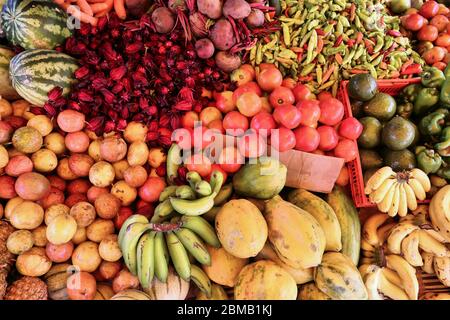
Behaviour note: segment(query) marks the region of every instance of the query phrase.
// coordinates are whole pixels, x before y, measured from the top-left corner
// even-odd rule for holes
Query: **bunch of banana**
[[[131,215],[124,223],[118,235],[118,241],[126,265],[131,272],[138,277],[142,287],[147,288],[151,285],[154,276],[163,283],[167,281],[170,260],[181,278],[187,281],[192,280],[207,296],[211,296],[211,284],[208,277],[201,269],[191,263],[190,256],[201,264],[211,265],[211,258],[204,243],[216,247],[220,247],[220,243],[212,226],[203,218],[199,216],[190,216],[186,215],[175,217],[168,221],[160,223],[149,222],[146,217],[139,215]]]
[[[446,185],[441,188],[432,198],[429,207],[429,213],[432,224],[435,228],[446,241],[450,243],[450,185]]]
[[[417,207],[417,200],[425,200],[427,196],[426,193],[430,191],[431,187],[431,183],[429,178],[422,170],[415,168],[410,171],[395,173],[391,167],[386,166],[380,169],[373,174],[367,182],[365,188],[365,192],[369,197],[370,201],[377,204],[378,209],[382,212],[388,213],[391,217],[398,215],[402,217],[408,213],[408,209],[414,211]]]
[[[186,175],[189,185],[173,186],[173,185],[166,187],[160,195],[159,203],[155,210],[152,222],[159,222],[177,213],[190,216],[196,216],[201,215],[207,212],[218,202],[231,196],[232,190],[229,186],[222,188],[223,180],[224,177],[220,171],[215,171],[212,173],[210,183],[202,179],[200,175],[195,171],[191,171]]]

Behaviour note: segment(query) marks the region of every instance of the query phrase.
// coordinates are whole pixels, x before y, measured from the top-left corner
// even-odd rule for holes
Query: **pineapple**
[[[10,224],[5,221],[0,220],[0,300],[3,299],[7,286],[7,281],[6,279],[13,263],[14,255],[9,252],[6,246],[6,242],[8,237],[14,230],[14,229]]]
[[[25,276],[14,282],[7,288],[6,293],[4,297],[5,300],[48,300],[47,286],[45,282],[36,277]]]

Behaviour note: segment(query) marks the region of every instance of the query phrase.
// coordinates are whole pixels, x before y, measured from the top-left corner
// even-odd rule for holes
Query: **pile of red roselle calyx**
[[[97,28],[85,23],[59,50],[79,59],[80,67],[75,74],[78,81],[67,98],[61,97],[61,91],[57,88],[49,93],[49,99],[44,108],[50,116],[54,116],[63,109],[71,109],[85,113],[88,124],[87,128],[98,134],[123,130],[131,120],[145,123],[148,127],[147,141],[153,146],[160,145],[166,147],[170,144],[171,131],[180,126],[180,117],[185,111],[194,110],[199,111],[208,104],[209,90],[221,90],[228,76],[217,69],[214,60],[198,59],[194,46],[185,40],[183,31],[178,27],[169,34],[161,34],[157,33],[149,15],[144,15],[138,20],[123,22],[114,14],[107,18],[100,18]]]

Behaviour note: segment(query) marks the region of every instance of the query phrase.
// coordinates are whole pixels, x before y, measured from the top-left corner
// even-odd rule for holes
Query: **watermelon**
[[[9,66],[11,58],[14,56],[14,52],[9,48],[4,46],[0,46],[0,96],[8,100],[12,100],[19,99],[20,97],[11,85],[11,82],[9,76]]]
[[[39,106],[43,106],[47,100],[47,95],[49,91],[55,87],[62,87],[64,96],[69,93],[72,85],[75,81],[74,73],[79,67],[76,59],[66,54],[58,52],[54,50],[35,49],[24,51],[18,54],[11,59],[9,72],[12,85],[21,97],[33,104]]]
[[[71,30],[68,28],[67,23],[68,15],[58,5],[49,0],[7,0],[0,15],[1,19],[1,27],[7,38],[13,45],[21,46],[25,49],[51,49],[63,43],[65,39],[72,34]]]

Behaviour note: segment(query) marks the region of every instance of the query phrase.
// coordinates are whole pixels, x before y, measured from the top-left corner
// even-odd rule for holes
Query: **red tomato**
[[[245,160],[242,154],[234,147],[225,147],[222,151],[219,157],[219,163],[223,170],[227,172],[228,173],[233,173],[238,171],[243,163],[245,162]]]
[[[300,111],[301,115],[301,119],[300,124],[306,126],[313,127],[317,127],[317,124],[319,120],[321,111],[319,106],[320,102],[317,100],[303,100],[305,101],[300,101],[296,106],[299,111]]]
[[[254,72],[253,70],[253,73],[249,70],[246,68],[242,68],[242,66],[232,72],[230,76],[230,81],[235,82],[238,87],[243,85],[253,80]]]
[[[316,129],[311,127],[301,126],[294,130],[296,140],[296,144],[295,149],[300,151],[311,152],[317,149],[319,145],[320,141],[320,136]]]
[[[224,183],[227,179],[228,175],[222,168],[219,164],[212,164],[211,168],[211,172],[209,176],[205,179],[210,182],[211,176],[214,172],[214,171],[218,171],[222,173],[223,177],[223,179]]]
[[[449,22],[449,19],[445,16],[441,14],[439,14],[432,18],[432,19],[429,24],[434,26],[439,30],[437,31],[441,32],[445,31]]]
[[[422,56],[425,61],[428,65],[431,65],[435,63],[443,60],[445,56],[446,52],[445,52],[444,48],[437,46],[425,52]]]
[[[306,85],[302,84],[298,84],[292,89],[295,99],[295,101],[298,102],[305,100],[313,100],[316,98],[315,96],[309,89]]]
[[[270,142],[272,147],[276,150],[280,152],[282,152],[293,149],[296,145],[296,139],[295,135],[293,131],[284,127],[280,127],[274,131],[274,135],[273,133]]]
[[[246,134],[238,140],[238,149],[241,155],[245,156],[247,158],[256,158],[262,156],[266,150],[266,142],[264,138],[260,136],[254,131]]]
[[[447,34],[450,34],[450,24],[448,24],[446,30],[447,28]]]
[[[325,98],[320,101],[319,105],[321,112],[320,110],[320,115],[319,122],[328,125],[333,126],[340,122],[344,115],[344,107],[342,103],[338,100],[334,98]]]
[[[223,113],[227,113],[232,111],[236,108],[235,101],[233,98],[233,94],[235,94],[231,91],[225,91],[215,95],[216,107],[217,108]]]
[[[446,53],[448,54],[445,54],[444,59],[442,60],[447,66],[450,62],[450,53]],[[450,47],[449,48],[450,50]]]
[[[236,102],[237,107],[240,113],[242,113],[244,116],[251,117],[260,112],[262,107],[262,103],[260,98],[256,93],[252,92],[246,92],[241,95],[238,98]]]
[[[244,132],[248,129],[249,125],[248,118],[243,115],[237,111],[233,111],[231,112],[226,114],[223,120],[223,128],[227,131],[228,134],[233,135],[235,136],[244,134]]]
[[[271,63],[262,63],[258,66],[260,71],[271,68],[273,68],[277,69],[276,65],[275,65]]]
[[[286,106],[281,106],[276,108],[273,114],[273,116],[276,122],[284,126],[289,129],[293,129],[299,126],[302,118],[302,114],[299,110],[299,109],[292,105],[284,105]]]
[[[196,121],[199,121],[199,115],[194,111],[188,111],[182,116],[181,123],[184,128],[193,128]]]
[[[282,82],[282,86],[288,88],[292,90],[293,89],[294,89],[297,83],[295,80],[289,77],[288,78],[284,78]]]
[[[254,129],[258,134],[262,130],[266,130],[267,134],[267,136],[270,136],[271,130],[276,128],[276,124],[274,119],[272,115],[267,112],[263,111],[257,114],[251,119],[250,128]]]
[[[269,97],[269,100],[272,106],[272,107],[276,108],[282,106],[291,105],[295,102],[295,98],[293,93],[291,89],[281,86],[279,87],[274,89],[271,93]]]
[[[234,105],[241,94],[248,92],[253,92],[260,96],[262,95],[262,92],[257,83],[252,81],[253,82],[249,82],[239,87],[234,91],[232,96],[234,103]]]
[[[174,130],[174,131],[172,135],[172,141],[178,144],[181,149],[186,150],[192,148],[193,144],[193,129],[189,128],[181,128]]]
[[[214,139],[213,136],[216,132],[213,131],[204,126],[198,126],[200,127],[195,127],[191,132],[192,145],[197,148],[202,149],[206,148],[209,144],[213,142]]]
[[[351,118],[344,119],[341,123],[339,127],[339,135],[345,138],[349,139],[354,140],[358,139],[361,134],[363,130],[363,126],[362,125],[356,118],[350,117]]]
[[[445,62],[441,61],[439,62],[437,62],[432,65],[432,66],[437,68],[442,71],[444,71],[447,65]]]
[[[355,141],[347,139],[341,139],[338,144],[334,150],[334,155],[337,157],[342,158],[347,162],[354,160],[357,156],[357,145]]]
[[[337,133],[335,129],[333,127],[327,126],[321,126],[317,128],[317,132],[319,133],[320,137],[319,147],[318,148],[323,151],[328,151],[333,150],[336,146],[338,142],[339,138]]]
[[[267,112],[272,113],[273,109],[271,105],[267,96],[263,96],[265,97],[260,97],[262,106],[262,111],[266,111]]]
[[[435,41],[438,37],[438,32],[439,34],[437,27],[432,25],[426,25],[422,27],[417,34],[417,38],[422,41],[431,41],[431,42]]]
[[[333,98],[332,94],[330,92],[326,91],[321,91],[323,92],[319,93],[318,98],[319,101],[327,98]]]
[[[225,132],[224,127],[223,129],[222,121],[220,118],[209,123],[208,128],[212,130],[216,130],[221,133],[224,134]]]
[[[131,208],[127,207],[121,207],[119,210],[119,212],[115,218],[114,219],[114,223],[117,230],[119,230],[122,226],[125,221],[133,214],[133,210]]]
[[[446,48],[450,46],[450,35],[448,34],[442,33],[444,34],[439,35],[434,43],[438,46]]]
[[[425,24],[425,18],[419,14],[415,13],[413,14],[411,14],[404,19],[403,22],[403,26],[407,29],[413,31],[417,31],[421,29]]]
[[[443,4],[439,4],[439,9],[438,14],[441,15],[448,15],[450,13],[450,9],[445,6],[447,5]]]
[[[268,68],[260,71],[260,72],[257,76],[257,82],[262,90],[269,92],[273,91],[273,90],[278,87],[282,85],[283,77],[281,73],[278,69],[274,68]]]
[[[432,0],[428,0],[430,1],[426,1],[419,10],[419,13],[425,18],[429,19],[433,17],[438,14],[439,10],[439,5],[436,1]]]
[[[255,78],[256,73],[254,67],[252,65],[248,64],[245,64],[241,65],[240,69],[246,70],[251,76],[252,80],[256,79]]]
[[[158,177],[149,177],[145,183],[139,189],[139,197],[143,200],[149,202],[154,202],[158,200],[161,193],[164,189],[166,185],[165,179]]]
[[[186,168],[190,171],[195,171],[205,178],[206,177],[211,173],[211,163],[210,159],[201,153],[196,153],[198,154],[191,155],[185,162]]]

